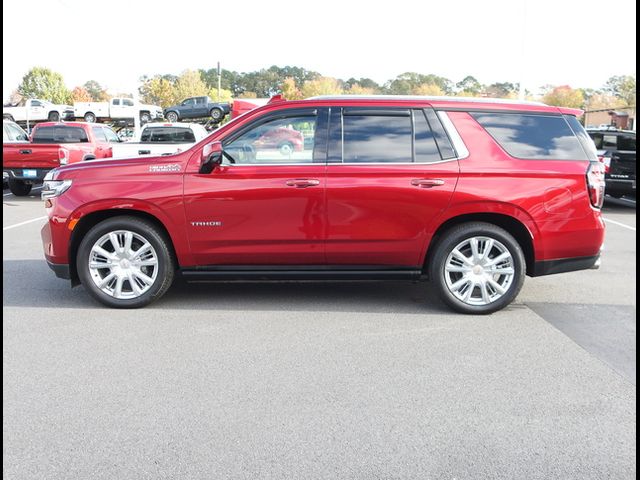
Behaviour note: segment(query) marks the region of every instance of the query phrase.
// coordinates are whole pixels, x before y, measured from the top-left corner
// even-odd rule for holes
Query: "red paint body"
[[[591,207],[585,177],[589,161],[548,161],[522,160],[510,157],[464,109],[479,107],[477,103],[399,99],[395,100],[320,99],[295,102],[277,102],[256,109],[225,125],[187,151],[168,157],[106,161],[60,167],[56,179],[71,179],[74,185],[47,208],[50,220],[43,230],[46,260],[54,264],[70,264],[71,233],[78,221],[95,212],[121,210],[142,212],[153,217],[167,229],[181,268],[210,265],[366,265],[422,267],[434,234],[446,222],[464,215],[498,213],[524,225],[533,246],[533,260],[539,261],[598,255],[604,238],[604,226],[599,209]],[[267,113],[293,108],[320,108],[334,106],[380,107],[432,107],[446,110],[469,151],[469,157],[429,164],[348,164],[314,163],[295,165],[262,165],[218,166],[210,173],[198,173],[204,146],[215,140],[223,140]],[[504,111],[558,112],[558,107],[484,103],[482,108]],[[443,182],[434,188],[421,188],[411,182],[434,179]],[[290,182],[299,179],[318,181],[304,189]],[[197,222],[220,222],[220,226],[204,227]],[[179,171],[158,171],[162,164]]]
[[[112,157],[110,143],[96,139],[90,124],[82,122],[66,122],[62,123],[48,122],[43,122],[33,126],[32,137],[39,128],[54,126],[58,125],[62,127],[78,127],[84,129],[89,141],[80,143],[38,143],[18,144],[3,144],[3,169],[52,169],[60,166],[59,149],[65,149],[68,153],[68,163],[80,162],[88,156],[98,159]],[[22,153],[28,151],[30,153]]]

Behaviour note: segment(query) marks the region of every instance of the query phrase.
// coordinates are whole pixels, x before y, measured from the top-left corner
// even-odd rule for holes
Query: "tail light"
[[[586,175],[587,184],[590,201],[593,207],[597,208],[601,208],[604,200],[605,184],[605,179],[604,175],[605,169],[604,163],[598,162],[590,162]]]
[[[58,154],[59,164],[61,165],[65,165],[68,163],[69,159],[69,152],[67,149],[63,148],[59,148],[58,150]]]
[[[611,160],[611,156],[602,155],[598,155],[598,161],[604,165],[604,172],[606,173],[610,173]]]

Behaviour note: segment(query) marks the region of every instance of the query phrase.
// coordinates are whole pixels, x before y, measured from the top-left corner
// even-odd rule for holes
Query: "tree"
[[[322,95],[331,95],[342,94],[343,91],[337,79],[329,77],[319,77],[318,79],[306,81],[302,87],[301,92],[304,98]]]
[[[440,96],[444,94],[441,88],[437,85],[430,83],[424,83],[414,88],[411,93],[415,95],[436,96]]]
[[[296,85],[295,79],[292,77],[287,77],[282,83],[280,87],[281,92],[285,99],[290,100],[298,100],[303,98],[302,92],[300,90]]]
[[[199,71],[185,70],[178,78],[175,84],[175,91],[179,101],[188,97],[201,96],[207,95],[209,91],[201,76]]]
[[[98,82],[94,80],[88,80],[83,86],[90,96],[92,101],[102,102],[109,100],[109,96],[105,89]]]
[[[246,91],[243,93],[238,97],[236,98],[245,99],[253,99],[258,98],[256,92]]]
[[[469,75],[462,80],[456,84],[456,88],[460,91],[462,91],[473,96],[479,95],[483,88],[479,81],[474,77]]]
[[[353,77],[344,82],[344,88],[349,91],[356,87],[363,89],[362,91],[369,91],[373,93],[378,93],[381,91],[381,87],[378,83],[373,80],[369,78],[365,78],[355,79]]]
[[[208,94],[211,99],[216,102],[231,102],[233,98],[232,97],[232,92],[229,90],[221,88],[220,92],[220,96],[218,99],[218,91],[217,87],[210,89],[209,94]]]
[[[444,94],[452,94],[452,82],[446,78],[431,74],[426,75],[413,72],[406,72],[397,76],[394,80],[388,81],[385,85],[385,89],[387,93],[392,94],[406,95],[411,94],[413,90],[423,84],[431,84],[436,85],[441,89]]]
[[[625,101],[613,95],[605,93],[593,93],[588,99],[586,103],[586,110],[592,111],[593,110],[597,110],[614,109],[625,106]]]
[[[65,104],[70,102],[71,98],[71,93],[67,88],[64,83],[62,75],[47,68],[41,67],[34,67],[23,77],[22,82],[18,88],[19,93],[24,99],[34,98],[38,98],[56,103]]]
[[[584,96],[581,90],[577,89],[573,89],[567,85],[563,85],[554,88],[542,97],[543,102],[549,105],[559,106],[563,107],[580,108],[584,105]]]
[[[84,88],[79,86],[73,89],[71,93],[71,97],[73,102],[88,102],[92,101],[92,98],[88,91]]]
[[[157,75],[152,78],[143,77],[142,84],[139,89],[140,96],[143,102],[160,106],[164,108],[176,104],[178,100],[174,83],[160,75]]]
[[[376,89],[369,87],[365,87],[358,83],[354,83],[344,92],[350,95],[373,95],[377,93]]]
[[[488,97],[495,98],[515,98],[519,90],[519,84],[515,84],[510,82],[498,82],[490,85],[485,88],[485,93]]]
[[[624,101],[625,106],[636,106],[636,76],[624,75],[622,76],[613,76],[609,78],[604,87],[604,91],[611,94]]]

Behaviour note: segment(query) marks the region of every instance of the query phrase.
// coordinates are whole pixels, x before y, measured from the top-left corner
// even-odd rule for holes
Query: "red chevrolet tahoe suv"
[[[228,123],[187,151],[171,156],[93,162],[64,166],[48,174],[42,193],[49,219],[42,232],[46,260],[55,273],[75,285],[81,282],[92,296],[111,307],[141,307],[164,295],[178,272],[187,280],[224,279],[429,279],[445,303],[463,313],[489,313],[503,308],[516,298],[526,275],[536,276],[597,267],[605,230],[600,210],[604,192],[603,166],[597,160],[594,145],[576,118],[580,111],[524,102],[417,97],[319,97],[301,101],[275,100]],[[278,143],[258,141],[283,128],[296,130],[303,139],[299,149],[278,149]]]

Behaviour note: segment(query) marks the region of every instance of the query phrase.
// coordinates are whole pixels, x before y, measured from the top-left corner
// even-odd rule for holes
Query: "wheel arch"
[[[135,217],[149,221],[157,227],[165,236],[169,246],[175,263],[175,267],[179,269],[179,262],[173,239],[163,222],[157,217],[150,213],[139,210],[119,208],[115,209],[96,210],[80,217],[72,232],[69,243],[68,259],[69,261],[69,268],[72,285],[78,285],[80,281],[78,274],[76,260],[78,249],[82,240],[91,229],[99,223],[110,218],[121,216],[126,216]]]
[[[533,271],[535,263],[535,248],[532,234],[530,230],[522,221],[515,217],[507,214],[501,213],[478,212],[474,213],[462,214],[449,218],[438,226],[432,237],[427,249],[423,266],[423,273],[428,274],[429,270],[429,266],[434,254],[435,248],[441,238],[450,229],[460,224],[474,222],[483,222],[495,225],[502,228],[513,236],[523,250],[526,263],[526,269],[527,275],[531,275]]]

